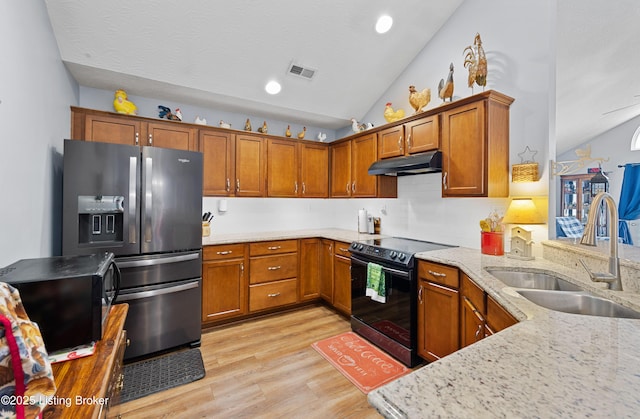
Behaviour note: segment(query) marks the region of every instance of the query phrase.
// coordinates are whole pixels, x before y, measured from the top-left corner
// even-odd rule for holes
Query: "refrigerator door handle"
[[[200,258],[200,253],[192,253],[183,255],[166,257],[154,259],[145,259],[129,261],[116,261],[119,268],[130,268],[152,266],[173,263],[188,261]]]
[[[137,180],[138,170],[137,166],[138,162],[138,157],[131,156],[129,163],[129,206],[128,204],[129,212],[129,243],[137,243],[137,238],[136,216],[137,212]]]
[[[199,287],[199,281],[195,281],[175,286],[167,287],[162,288],[154,290],[138,292],[129,294],[119,294],[119,302],[123,302],[135,300],[144,298],[148,298],[166,294],[174,293],[191,289]]]
[[[145,157],[145,188],[144,192],[145,200],[144,226],[145,234],[145,242],[150,243],[152,240],[152,224],[151,226],[152,219],[151,215],[153,210],[152,195],[152,185],[153,165],[153,161],[151,157]]]

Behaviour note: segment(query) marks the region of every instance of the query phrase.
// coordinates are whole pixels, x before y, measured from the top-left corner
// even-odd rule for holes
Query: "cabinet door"
[[[204,195],[213,196],[229,196],[232,192],[231,183],[234,178],[233,170],[235,135],[228,133],[214,131],[200,130],[199,135],[199,151],[203,153],[203,191]]]
[[[352,140],[352,196],[365,197],[376,197],[377,191],[377,177],[368,174],[368,170],[371,164],[377,160],[377,143],[375,134],[371,134]]]
[[[267,195],[271,197],[294,197],[298,196],[299,185],[298,180],[298,171],[299,165],[298,160],[298,142],[290,140],[285,140],[267,139]]]
[[[334,247],[334,242],[326,239],[321,239],[320,262],[320,267],[319,271],[320,281],[320,297],[330,304],[333,305],[334,276],[334,255],[333,251]]]
[[[509,313],[490,296],[487,296],[486,319],[486,323],[487,329],[491,330],[494,334],[517,323],[519,321]]]
[[[350,269],[351,263],[350,259],[345,257],[336,255],[334,258],[334,297],[333,304],[335,308],[341,311],[345,314],[350,315],[351,313],[351,276]]]
[[[233,317],[247,313],[247,292],[248,286],[245,273],[244,264],[244,259],[233,259],[208,262],[203,262],[202,278],[203,282],[202,295],[202,322],[208,322]]]
[[[434,116],[424,118],[404,124],[404,128],[406,139],[406,154],[411,154],[433,150],[437,150],[440,146],[440,138],[439,115],[432,115]]]
[[[467,297],[463,296],[462,298],[461,317],[461,330],[460,328],[461,348],[472,344],[484,338],[485,336],[485,322],[484,317],[481,312],[477,309]]]
[[[305,301],[319,298],[320,294],[321,268],[320,270],[321,252],[321,243],[320,239],[302,239],[300,242],[300,261],[299,265],[300,269],[299,282],[299,301]]]
[[[420,279],[419,285],[418,302],[418,355],[430,361],[435,361],[460,349],[459,336],[459,291]]]
[[[351,196],[351,164],[352,160],[351,149],[351,141],[348,141],[330,146],[331,160],[331,197],[347,197]]]
[[[329,196],[329,190],[328,186],[329,182],[329,148],[325,145],[321,145],[302,143],[300,150],[300,177],[301,183],[300,196],[305,197],[314,197],[325,198]]]
[[[182,126],[177,122],[149,122],[147,125],[147,143],[141,145],[147,145],[164,148],[168,148],[186,150],[195,150],[195,131],[193,128]]]
[[[404,143],[404,129],[402,125],[391,127],[378,132],[379,153],[378,157],[382,159],[401,156],[405,154]]]
[[[236,135],[236,155],[235,170],[236,174],[235,187],[235,196],[265,196],[265,174],[266,166],[265,161],[264,142],[261,137],[246,135]]]
[[[84,140],[89,141],[103,142],[130,145],[139,145],[141,139],[145,134],[142,130],[143,128],[141,122],[132,118],[97,115],[86,115],[85,122],[85,127]]]
[[[474,102],[443,113],[442,130],[443,178],[443,196],[487,196],[487,152],[484,123],[485,119],[485,102]],[[508,172],[504,172],[504,176],[508,177]]]

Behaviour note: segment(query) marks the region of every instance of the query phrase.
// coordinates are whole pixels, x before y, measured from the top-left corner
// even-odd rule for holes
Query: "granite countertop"
[[[627,291],[611,291],[604,288],[604,284],[591,282],[586,272],[573,263],[557,263],[540,258],[530,261],[483,255],[475,249],[455,248],[418,254],[417,258],[457,266],[518,319],[519,323],[369,393],[368,400],[383,416],[392,418],[460,417],[636,417],[640,408],[640,320],[611,318],[570,314],[547,310],[528,301],[484,270],[488,267],[505,267],[552,272],[572,282],[579,284],[592,293],[604,296],[640,312],[640,295]],[[545,246],[561,248],[572,244],[552,242]]]

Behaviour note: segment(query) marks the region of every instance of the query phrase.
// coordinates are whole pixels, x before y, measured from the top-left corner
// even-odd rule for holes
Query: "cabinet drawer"
[[[290,254],[268,256],[254,257],[250,258],[250,284],[262,283],[272,281],[297,277],[298,265],[298,253],[288,253]]]
[[[288,304],[292,304],[297,302],[297,278],[255,285],[249,286],[249,306],[251,312],[275,307]]]
[[[459,288],[459,276],[457,268],[430,262],[418,261],[418,276],[430,282],[433,282],[455,288]]]
[[[240,258],[244,257],[245,251],[245,244],[231,244],[227,245],[221,245],[205,246],[203,249],[203,261],[211,260],[215,260],[236,258]]]
[[[349,243],[341,242],[336,241],[334,247],[335,249],[333,254],[343,256],[349,258],[351,257],[351,254],[349,250],[350,245]]]
[[[466,274],[462,274],[461,289],[461,294],[465,297],[470,300],[474,307],[481,313],[486,313],[485,295],[484,290],[472,281]]]
[[[298,240],[283,240],[279,241],[274,241],[251,243],[250,246],[250,256],[257,256],[284,253],[297,252],[298,244]]]

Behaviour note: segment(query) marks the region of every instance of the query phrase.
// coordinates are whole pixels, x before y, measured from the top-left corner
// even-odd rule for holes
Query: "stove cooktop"
[[[408,265],[413,262],[413,258],[416,253],[443,249],[457,247],[440,243],[395,237],[390,237],[386,238],[372,239],[358,241],[351,244],[350,249],[353,253],[371,257],[379,260]]]

